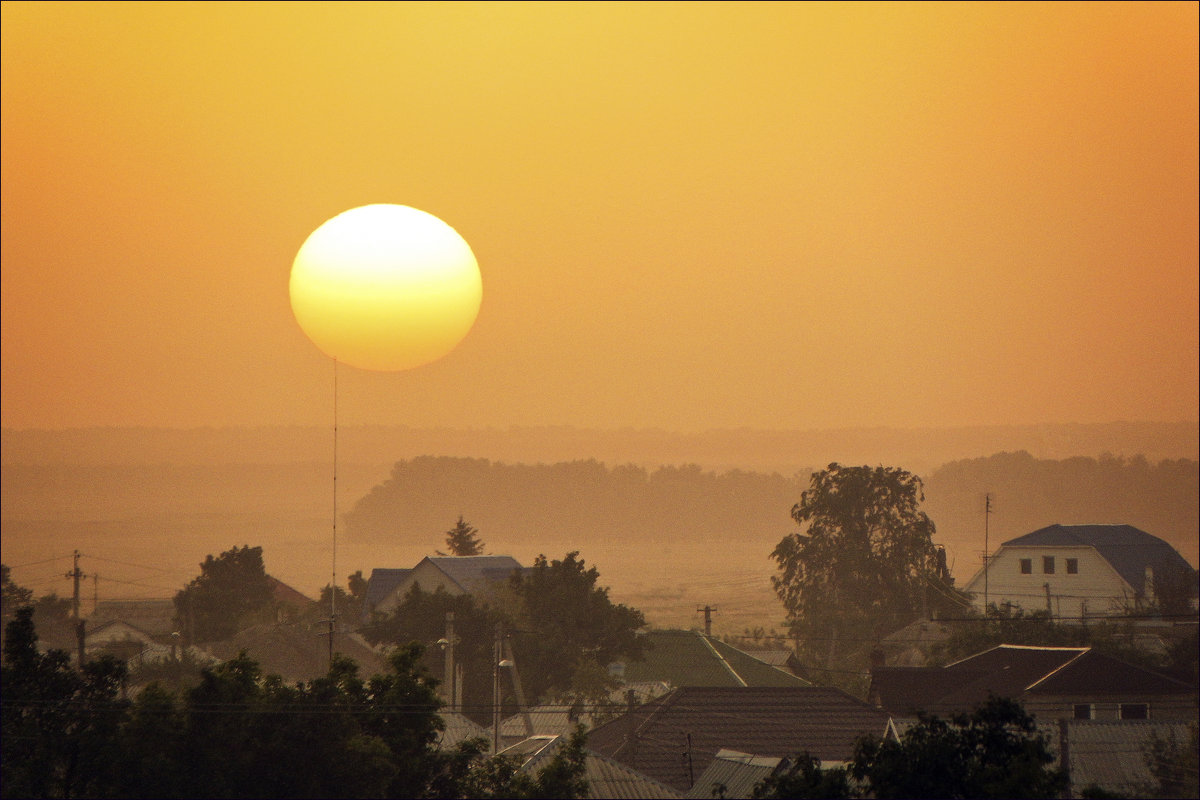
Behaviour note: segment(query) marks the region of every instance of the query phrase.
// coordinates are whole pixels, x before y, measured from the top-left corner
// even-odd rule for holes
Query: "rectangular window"
[[[1043,574],[1055,574],[1055,560],[1053,556],[1043,556]]]
[[[1078,574],[1078,559],[1072,558],[1068,558],[1066,561],[1066,568],[1067,574]]]
[[[1075,704],[1073,707],[1073,718],[1079,720],[1088,720],[1093,718],[1093,709],[1091,704]]]
[[[1032,574],[1032,559],[1024,558],[1020,560],[1020,570],[1021,574]]]
[[[1144,720],[1149,718],[1149,713],[1148,704],[1142,703],[1121,703],[1119,706],[1119,718],[1123,720]]]

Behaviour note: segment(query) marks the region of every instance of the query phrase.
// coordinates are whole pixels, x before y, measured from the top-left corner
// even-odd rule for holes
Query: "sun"
[[[404,370],[430,363],[449,353],[470,331],[478,314],[482,296],[482,282],[477,260],[465,240],[451,227],[431,214],[404,205],[374,204],[348,210],[323,223],[305,241],[295,257],[290,278],[290,303],[300,327],[321,351],[343,363],[370,370]]]

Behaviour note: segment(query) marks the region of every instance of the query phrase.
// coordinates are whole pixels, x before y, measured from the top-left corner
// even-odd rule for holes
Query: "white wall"
[[[1093,547],[1003,547],[990,559],[987,575],[987,602],[998,606],[1007,601],[1028,612],[1047,609],[1046,587],[1049,583],[1051,613],[1057,617],[1101,616],[1120,613],[1127,596],[1132,601],[1133,590]],[[984,578],[982,570],[965,588],[975,594],[973,601],[977,609],[984,609]],[[1048,574],[1043,571],[1043,556],[1054,557],[1054,574]],[[1067,558],[1078,559],[1078,574],[1067,574]],[[1024,575],[1020,568],[1020,559],[1030,559],[1032,572]]]

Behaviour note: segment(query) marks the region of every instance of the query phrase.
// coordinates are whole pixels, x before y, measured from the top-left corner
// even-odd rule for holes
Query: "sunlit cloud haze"
[[[483,275],[483,303],[474,329],[448,357],[406,373],[341,372],[340,414],[345,422],[467,427],[555,424],[676,429],[966,425],[1198,419],[1198,4],[1035,4],[231,4],[7,3],[3,4],[2,347],[4,427],[324,424],[330,418],[332,364],[300,331],[288,303],[288,275],[298,248],[320,223],[367,202],[409,204],[445,219],[471,244]]]

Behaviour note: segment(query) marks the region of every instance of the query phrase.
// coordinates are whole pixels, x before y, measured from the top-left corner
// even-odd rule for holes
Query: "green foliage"
[[[615,659],[640,659],[644,645],[636,633],[645,623],[644,615],[639,610],[610,601],[607,587],[596,586],[600,575],[594,566],[589,568],[577,552],[570,552],[561,560],[549,561],[545,555],[539,555],[530,569],[511,577],[509,587],[518,601],[517,633],[512,637],[527,692],[533,697],[550,697],[583,689],[576,677],[584,678],[591,672],[580,667],[587,662],[605,667]]]
[[[336,591],[336,612],[339,619],[357,622],[362,616],[366,595],[367,581],[359,570],[349,576],[347,580],[348,591],[338,587]],[[331,584],[326,584],[321,590],[318,601],[312,606],[306,616],[311,619],[327,619],[331,609]]]
[[[1197,571],[1187,563],[1160,564],[1154,568],[1151,598],[1142,598],[1146,612],[1169,617],[1196,617],[1191,604],[1200,591]]]
[[[598,586],[599,572],[573,552],[560,560],[549,561],[543,554],[524,573],[515,573],[502,591],[476,597],[469,595],[452,596],[440,589],[430,594],[415,586],[392,613],[376,620],[362,632],[372,643],[434,642],[444,638],[446,611],[455,612],[456,662],[464,667],[465,683],[461,700],[464,713],[482,724],[491,724],[493,657],[496,625],[500,623],[513,649],[528,702],[566,697],[581,703],[595,704],[604,701],[611,686],[606,669],[611,660],[640,658],[644,644],[635,632],[646,623],[641,611],[610,601],[607,588]],[[443,652],[430,651],[426,664],[441,675]],[[502,684],[507,714],[516,711],[506,680]]]
[[[227,639],[238,631],[246,616],[271,606],[272,588],[264,567],[261,547],[233,547],[216,558],[209,554],[200,566],[202,572],[174,597],[177,616],[188,644]]]
[[[787,535],[770,554],[781,572],[771,580],[787,611],[791,633],[806,642],[809,658],[818,658],[828,666],[852,667],[854,659],[864,661],[871,641],[916,619],[930,595],[953,597],[948,576],[941,567],[932,539],[934,524],[920,508],[923,492],[921,479],[899,468],[844,467],[835,463],[811,476],[811,485],[790,513],[805,532]],[[839,651],[839,642],[844,649],[858,647],[853,659]]]
[[[1173,735],[1163,738],[1153,732],[1146,753],[1146,762],[1156,782],[1156,796],[1164,798],[1200,797],[1200,742],[1198,738],[1198,724],[1193,722],[1189,727],[1188,742],[1179,743]]]
[[[917,724],[905,731],[899,742],[867,736],[859,741],[848,772],[876,798],[1028,798],[1057,797],[1067,786],[1067,777],[1060,771],[1049,766],[1055,761],[1044,736],[1039,734],[1032,718],[1013,700],[992,697],[971,715],[956,715],[949,723],[935,716],[922,715]]]
[[[754,787],[752,798],[827,798],[831,800],[852,797],[845,767],[838,767],[822,770],[820,761],[805,752],[796,756],[791,762],[786,772],[770,776]]]
[[[433,593],[423,591],[415,585],[392,613],[376,620],[361,632],[373,644],[395,644],[413,642],[432,643],[444,638],[447,612],[455,613],[455,662],[462,666],[464,678],[463,695],[458,701],[463,713],[480,724],[491,725],[493,654],[495,624],[506,619],[490,607],[480,606],[471,595],[452,596],[440,587]],[[444,675],[445,649],[428,647],[424,656],[425,667],[438,675]]]
[[[478,530],[472,526],[460,515],[454,528],[447,532],[445,541],[451,556],[477,556],[483,554],[484,544],[477,536]]]
[[[127,704],[118,697],[125,674],[124,665],[111,658],[96,659],[78,670],[72,667],[68,654],[56,649],[44,654],[39,653],[31,606],[19,607],[6,630],[3,665],[0,669],[0,690],[3,696],[0,706],[0,736],[5,744],[0,766],[0,792],[5,797],[61,797],[102,795],[111,782],[119,729]]]
[[[113,659],[96,659],[75,670],[64,651],[39,654],[31,607],[24,606],[7,627],[2,676],[2,732],[4,744],[0,797],[322,798],[439,797],[585,797],[583,730],[579,730],[535,777],[522,772],[509,760],[484,758],[485,741],[475,740],[443,753],[434,747],[442,728],[435,680],[421,665],[422,650],[417,644],[399,648],[391,655],[389,672],[363,681],[351,660],[336,657],[326,677],[289,686],[276,676],[263,676],[258,665],[244,654],[203,672],[196,686],[180,693],[153,682],[131,703],[119,699],[125,667]]]
[[[0,564],[0,611],[5,625],[15,617],[16,609],[31,603],[33,594],[32,590],[20,586],[11,580],[11,569],[6,565]]]
[[[535,776],[521,770],[518,761],[502,755],[474,762],[458,786],[459,796],[474,798],[564,798],[583,798],[589,795],[589,785],[586,779],[586,731],[578,726]]]

